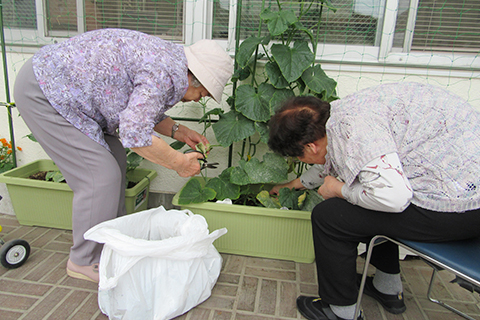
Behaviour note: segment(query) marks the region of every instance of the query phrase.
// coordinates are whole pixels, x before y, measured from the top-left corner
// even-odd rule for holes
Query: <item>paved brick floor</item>
[[[95,284],[70,278],[65,274],[65,266],[71,241],[70,231],[37,227],[20,226],[14,216],[0,215],[0,225],[4,228],[0,235],[4,240],[21,239],[28,241],[32,248],[31,255],[25,265],[17,269],[8,270],[0,266],[0,320],[21,319],[53,319],[104,320],[108,318],[100,312],[97,303],[97,288]],[[183,320],[233,320],[304,319],[296,310],[295,299],[300,294],[315,295],[317,290],[314,264],[306,264],[233,255],[222,255],[224,259],[222,271],[211,297],[206,301],[186,314],[177,318]],[[401,262],[407,310],[403,315],[394,315],[386,313],[376,301],[366,296],[362,299],[366,320],[417,320],[421,319],[440,320],[464,319],[426,300],[427,285],[432,270],[419,259],[409,258]],[[476,319],[480,319],[479,298],[477,293],[472,294],[455,284],[448,283],[454,276],[442,270],[441,276],[434,289],[434,296],[442,299],[456,307],[467,312]],[[359,258],[358,267],[361,271],[363,259]]]

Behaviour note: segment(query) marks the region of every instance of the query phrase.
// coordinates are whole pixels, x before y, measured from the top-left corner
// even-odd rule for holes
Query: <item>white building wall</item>
[[[323,63],[322,66],[328,75],[338,81],[337,93],[340,98],[362,89],[383,83],[410,81],[434,84],[445,88],[457,94],[468,101],[480,111],[480,71],[449,70],[422,68],[389,67],[370,65],[363,65],[335,64]],[[17,110],[13,109],[13,119],[16,145],[23,149],[17,153],[19,166],[38,159],[49,158],[38,143],[31,142],[26,136],[30,132],[18,114]],[[178,176],[175,172],[149,162],[145,160],[140,167],[157,170],[159,175],[152,182],[150,191],[161,193],[173,193],[179,191],[187,180]],[[7,57],[11,97],[13,101],[13,86],[16,75],[24,61],[32,55],[26,54],[18,54],[8,53]],[[182,117],[197,118],[201,117],[202,111],[198,104],[192,103],[181,103],[170,111],[169,115]],[[216,147],[211,152],[208,160],[221,163],[217,170],[209,170],[208,176],[212,177],[221,172],[228,165],[228,148]],[[10,139],[8,124],[7,108],[3,107],[0,110],[0,137]],[[0,212],[9,213],[9,201],[4,184],[0,184],[0,193],[5,199],[0,202]],[[5,86],[3,76],[0,80],[0,101],[5,101]],[[204,128],[196,122],[181,122],[184,124],[200,132]],[[214,146],[216,141],[212,130],[210,128],[205,135]],[[231,84],[225,90],[225,100],[231,92]],[[234,164],[239,147],[237,143],[238,148],[234,148],[233,154]],[[207,106],[212,108],[219,107],[216,103],[212,102]],[[228,105],[224,101],[222,106],[228,109]],[[165,138],[166,142],[171,142],[171,138]],[[260,154],[267,149],[256,151]]]

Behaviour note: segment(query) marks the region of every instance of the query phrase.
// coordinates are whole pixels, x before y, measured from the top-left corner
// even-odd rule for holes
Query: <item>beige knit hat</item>
[[[225,51],[222,47],[213,40],[204,39],[197,42],[190,46],[184,48],[188,63],[188,68],[210,94],[217,103],[222,102],[222,96],[225,85],[230,79],[233,73],[233,60]]]

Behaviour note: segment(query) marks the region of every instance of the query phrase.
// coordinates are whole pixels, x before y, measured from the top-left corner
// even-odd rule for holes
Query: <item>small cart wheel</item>
[[[1,247],[0,252],[0,261],[2,265],[6,268],[11,269],[17,268],[24,264],[28,258],[30,253],[30,246],[27,241],[19,239],[15,239],[17,240],[12,240],[7,242]]]

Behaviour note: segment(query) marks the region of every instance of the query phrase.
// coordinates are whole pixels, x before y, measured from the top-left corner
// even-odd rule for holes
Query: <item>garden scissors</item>
[[[200,170],[202,170],[206,168],[216,169],[219,164],[218,162],[210,163],[204,158],[202,159],[197,159],[202,162]],[[205,158],[205,156],[202,152],[195,150],[191,149],[184,152],[185,154],[193,152],[196,152],[202,154]]]

